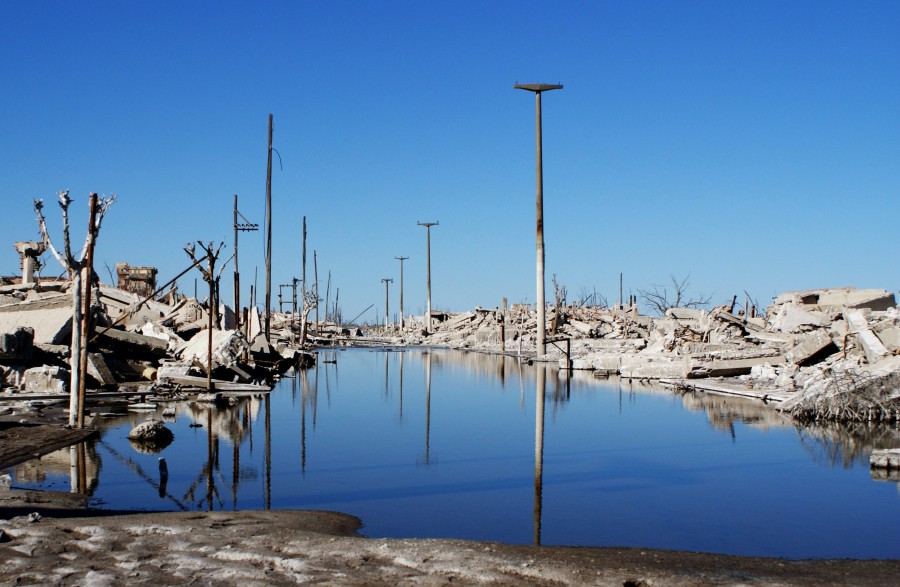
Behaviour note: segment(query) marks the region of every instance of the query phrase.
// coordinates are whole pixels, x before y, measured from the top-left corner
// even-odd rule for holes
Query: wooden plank
[[[0,429],[0,470],[7,468],[32,459],[100,435],[97,430],[72,429],[49,425],[15,425]]]

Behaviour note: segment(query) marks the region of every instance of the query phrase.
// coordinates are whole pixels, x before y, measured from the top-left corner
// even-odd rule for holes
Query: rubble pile
[[[170,292],[161,300],[104,284],[95,284],[92,299],[93,334],[89,343],[87,366],[87,401],[91,401],[91,393],[98,391],[131,393],[142,396],[181,397],[184,391],[207,391],[207,365],[212,365],[210,377],[217,389],[232,393],[269,391],[276,376],[291,366],[308,367],[313,361],[310,355],[288,345],[269,345],[259,331],[259,317],[246,321],[252,327],[235,331],[235,314],[224,305],[217,309],[215,327],[212,332],[212,356],[210,361],[209,304]],[[64,396],[70,392],[72,322],[74,314],[70,281],[43,281],[0,285],[0,383],[3,412],[7,414],[29,409],[36,403],[33,396],[40,395],[42,405],[66,404]]]
[[[631,379],[658,380],[675,387],[727,392],[781,402],[778,408],[801,420],[826,419],[845,421],[898,421],[900,415],[900,315],[894,294],[885,290],[859,290],[849,287],[782,293],[761,317],[727,305],[708,310],[669,308],[664,316],[653,317],[640,314],[635,304],[622,307],[570,306],[548,309],[546,355],[535,360],[559,361],[561,369],[592,370],[599,375],[617,375]],[[417,321],[402,332],[381,333],[390,344],[425,344],[491,352],[534,353],[537,327],[535,312],[528,305],[513,305],[508,311],[481,308],[454,315],[440,315],[428,336]]]

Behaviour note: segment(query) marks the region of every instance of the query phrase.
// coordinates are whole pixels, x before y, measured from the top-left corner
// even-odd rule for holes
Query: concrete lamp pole
[[[426,254],[427,276],[427,294],[426,317],[426,329],[427,333],[432,334],[431,300],[431,286],[430,263],[430,226],[440,225],[438,221],[432,222],[423,222],[417,221],[417,224],[426,228],[426,241],[427,245]]]
[[[555,84],[515,84],[513,89],[521,89],[535,93],[536,99],[536,275],[537,285],[536,290],[537,328],[536,355],[540,357],[546,353],[545,342],[545,316],[544,265],[543,206],[542,153],[542,129],[541,106],[541,94],[546,91],[562,89],[563,85]]]
[[[393,279],[389,278],[382,278],[381,281],[384,282],[385,286],[385,332],[387,331],[389,324],[389,283],[393,283]]]
[[[409,259],[409,257],[400,256],[394,258],[400,261],[400,280],[399,284],[400,288],[399,298],[400,318],[400,323],[399,321],[401,332],[404,327],[404,320],[403,297],[403,261]]]

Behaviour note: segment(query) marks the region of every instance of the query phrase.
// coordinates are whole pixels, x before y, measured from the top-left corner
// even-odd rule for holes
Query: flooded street
[[[149,414],[136,412],[102,418],[102,438],[10,469],[13,487],[87,491],[95,508],[169,510],[320,509],[345,512],[363,519],[362,534],[373,537],[444,537],[543,545],[635,546],[758,556],[883,558],[900,557],[900,501],[897,480],[873,480],[867,457],[873,448],[900,446],[897,428],[797,428],[789,418],[753,402],[721,397],[686,395],[580,374],[568,381],[555,370],[483,354],[416,349],[321,351],[317,367],[282,380],[268,398],[246,399],[227,409],[204,404],[175,403],[176,415],[166,420],[176,440],[158,454],[145,454],[131,446],[126,434]],[[160,474],[160,457],[165,459],[167,477]]]

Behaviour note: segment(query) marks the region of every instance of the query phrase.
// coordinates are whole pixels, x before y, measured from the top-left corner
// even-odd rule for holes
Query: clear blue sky
[[[517,82],[563,83],[566,89],[544,95],[544,179],[547,273],[568,287],[570,300],[590,288],[616,301],[620,270],[627,293],[690,274],[693,292],[710,294],[717,305],[746,290],[764,303],[782,290],[845,285],[898,289],[900,203],[900,2],[420,2],[292,2],[4,2],[0,8],[0,200],[0,274],[19,272],[13,241],[38,238],[31,199],[43,197],[54,238],[59,244],[59,210],[51,203],[60,189],[72,190],[75,242],[83,242],[89,192],[117,193],[98,242],[97,267],[102,275],[118,261],[158,267],[163,282],[188,265],[182,246],[189,241],[224,241],[232,251],[232,196],[239,193],[242,214],[264,225],[267,115],[274,114],[276,158],[273,174],[274,285],[300,275],[301,219],[307,215],[310,281],[313,249],[317,251],[322,292],[329,269],[347,319],[374,303],[366,318],[383,315],[384,277],[391,277],[391,313],[396,313],[400,255],[405,256],[405,309],[422,313],[425,303],[425,232],[416,221],[439,220],[432,232],[433,306],[454,311],[534,300],[534,97],[511,87]],[[241,271],[247,287],[257,266],[264,290],[263,232],[241,235]],[[230,265],[223,279],[224,298],[230,299]],[[49,255],[45,276],[60,273]],[[193,293],[193,278],[186,278],[181,290]]]

